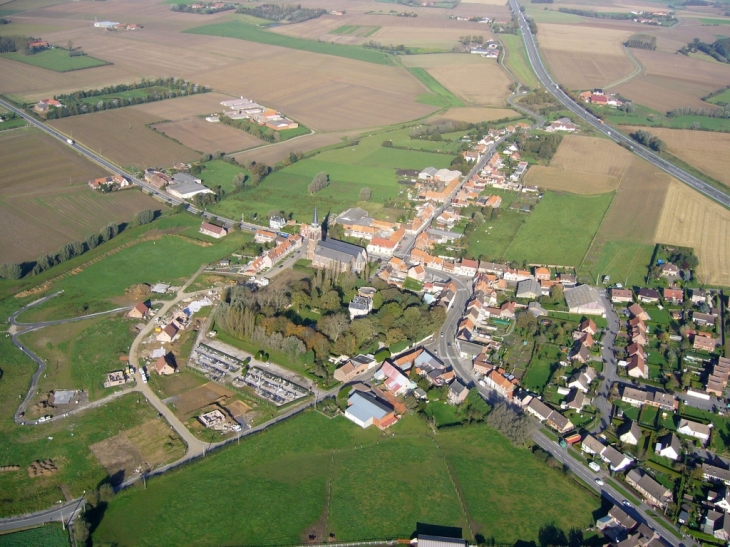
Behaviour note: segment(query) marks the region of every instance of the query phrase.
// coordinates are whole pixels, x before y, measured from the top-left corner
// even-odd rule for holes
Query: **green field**
[[[726,89],[721,93],[707,100],[709,102],[715,104],[726,104],[730,103],[730,89]]]
[[[411,128],[399,129],[401,130],[390,131],[382,135],[383,141],[390,139],[395,147],[404,147],[416,150],[443,153],[448,153],[452,157],[458,154],[462,143],[460,140],[464,135],[464,131],[441,134],[442,140],[436,141],[418,138],[412,139],[409,135]]]
[[[260,43],[323,54],[338,56],[376,64],[392,64],[389,55],[376,50],[362,48],[354,46],[326,43],[292,37],[266,31],[254,25],[245,23],[239,20],[204,25],[183,31],[187,33],[235,38]]]
[[[506,251],[525,222],[528,216],[522,213],[503,210],[500,219],[487,219],[482,225],[475,229],[469,237],[467,250],[468,254],[475,258],[483,257],[487,260],[501,260],[504,256]]]
[[[36,308],[32,308],[21,317],[22,322],[41,319],[73,317],[110,309],[117,307],[127,288],[134,284],[143,283],[153,284],[159,282],[181,284],[202,265],[221,258],[240,247],[250,236],[237,232],[211,246],[203,247],[180,237],[166,236],[156,240],[140,242],[87,267],[80,273],[58,281],[51,286],[53,291],[64,290],[63,294]],[[187,215],[178,215],[164,220],[172,221],[180,220],[185,224],[193,223],[196,232],[200,221]]]
[[[331,34],[337,34],[354,36],[363,37],[369,37],[376,32],[382,27],[378,26],[371,26],[349,25],[343,25],[332,31],[331,30]]]
[[[0,342],[0,369],[4,372],[0,384],[0,435],[3,439],[3,454],[2,465],[20,465],[21,471],[0,474],[0,490],[3,494],[3,501],[0,505],[0,518],[48,508],[57,502],[61,495],[59,485],[65,484],[73,496],[80,496],[84,490],[95,488],[107,476],[107,472],[89,450],[88,446],[125,430],[154,419],[158,413],[145,400],[137,395],[128,395],[101,407],[59,421],[33,426],[18,426],[11,419],[20,401],[18,395],[26,392],[36,365],[13,345],[9,338],[1,337]],[[54,476],[42,478],[29,478],[25,468],[36,460],[45,460],[50,458],[57,463],[59,470]]]
[[[557,347],[553,346],[547,346],[540,352],[535,354],[528,365],[527,372],[522,380],[523,385],[541,395],[543,390],[549,381],[552,373],[552,365],[559,361],[559,351]]]
[[[518,80],[525,86],[531,89],[536,89],[541,86],[529,62],[523,40],[521,36],[504,33],[498,35],[498,38],[503,44],[507,51],[504,61],[507,67]]]
[[[153,545],[236,544],[259,545],[298,543],[318,524],[318,536],[334,532],[338,541],[411,536],[418,522],[461,527],[465,538],[472,539],[446,464],[450,466],[461,489],[474,530],[501,543],[535,540],[540,526],[552,522],[565,529],[588,526],[600,501],[557,471],[544,466],[526,450],[513,448],[504,438],[485,426],[445,428],[432,440],[423,421],[408,415],[384,434],[373,428],[363,430],[341,417],[330,420],[312,411],[255,437],[211,455],[204,460],[148,482],[146,491],[135,489],[120,493],[110,505],[94,536],[95,541]],[[332,494],[327,496],[329,479]]]
[[[68,532],[62,529],[62,524],[52,523],[47,525],[5,535],[0,535],[0,547],[36,547],[40,546],[47,547],[66,547],[70,546]]]
[[[230,218],[239,218],[242,212],[249,218],[255,213],[261,217],[272,209],[283,210],[287,215],[292,212],[297,220],[309,223],[315,204],[322,214],[340,212],[357,204],[361,187],[369,187],[372,191],[371,204],[380,204],[397,197],[409,187],[397,184],[396,169],[422,169],[428,166],[439,168],[448,167],[453,157],[449,155],[387,148],[380,146],[386,137],[381,134],[362,139],[358,145],[326,151],[282,169],[270,175],[255,188],[248,188],[225,199],[207,209]],[[315,175],[323,170],[330,176],[330,185],[311,196],[307,188]]]
[[[39,382],[39,388],[44,394],[56,388],[87,390],[89,399],[93,400],[112,392],[103,388],[106,373],[123,368],[118,357],[129,354],[129,349],[135,337],[135,332],[131,330],[132,320],[117,317],[102,317],[83,321],[52,326],[30,333],[22,337],[23,342],[49,363],[43,378]]]
[[[541,5],[540,7],[528,5],[526,14],[533,18],[538,23],[578,23],[585,22],[590,19],[578,15],[560,12],[555,9],[544,9]]]
[[[428,88],[430,92],[419,96],[417,102],[444,108],[453,107],[460,107],[465,106],[464,103],[426,71],[426,69],[418,67],[406,67],[408,71],[412,74]]]
[[[654,245],[645,245],[623,241],[605,241],[596,260],[590,264],[586,260],[578,273],[590,278],[592,283],[596,284],[601,283],[604,276],[610,276],[611,282],[620,282],[626,286],[640,286],[644,284],[647,272],[647,266],[651,261]]]
[[[448,425],[460,424],[462,420],[456,407],[440,401],[431,401],[427,406],[425,410],[426,415],[435,419],[437,427],[450,426]]]
[[[700,130],[715,131],[730,131],[730,119],[708,117],[691,115],[670,117],[658,111],[637,104],[634,113],[623,113],[613,108],[598,109],[603,111],[605,120],[616,125],[634,125],[652,127],[663,127],[675,129],[692,129],[695,123]],[[727,95],[723,94],[708,101],[716,104],[718,97],[722,96],[726,101],[730,102]]]
[[[56,48],[39,52],[32,55],[24,55],[17,52],[0,54],[0,57],[59,72],[65,72],[101,66],[109,64],[105,61],[100,60],[87,55],[87,56],[70,57],[67,50]]]
[[[205,185],[211,188],[215,188],[219,184],[226,193],[234,192],[236,189],[233,184],[233,178],[239,173],[243,172],[250,177],[250,172],[240,165],[236,165],[220,160],[215,160],[203,164],[204,169],[199,176]]]
[[[27,122],[22,118],[18,117],[13,119],[2,122],[0,122],[0,131],[12,129],[19,127],[23,127],[27,125]]]
[[[730,25],[730,19],[707,18],[699,18],[699,21],[704,25]]]
[[[606,194],[594,196],[581,196],[570,194],[562,194],[548,191],[534,210],[528,217],[505,254],[507,259],[522,262],[550,264],[578,267],[586,253],[606,211],[612,200],[614,194]]]

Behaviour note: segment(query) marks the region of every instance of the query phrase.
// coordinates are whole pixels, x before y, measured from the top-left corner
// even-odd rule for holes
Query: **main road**
[[[647,149],[639,145],[613,128],[602,123],[598,119],[575,102],[566,94],[552,78],[546,68],[539,54],[535,38],[531,32],[517,0],[509,0],[510,7],[518,19],[521,31],[530,63],[539,80],[552,95],[578,118],[582,120],[617,143],[631,148],[636,154],[693,188],[725,206],[730,208],[730,196],[681,169]]]

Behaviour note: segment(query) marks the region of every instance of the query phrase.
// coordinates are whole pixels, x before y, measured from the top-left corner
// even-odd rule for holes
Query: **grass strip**
[[[439,82],[423,68],[417,67],[406,67],[408,71],[412,74],[428,88],[433,93],[440,97],[440,104],[435,104],[434,106],[457,107],[461,107],[465,106],[463,102]],[[426,102],[426,104],[433,104],[427,101],[427,97],[419,97],[419,102]]]
[[[630,502],[637,506],[641,505],[641,502],[637,498],[632,495],[615,481],[611,479],[606,479],[606,482],[625,497]]]

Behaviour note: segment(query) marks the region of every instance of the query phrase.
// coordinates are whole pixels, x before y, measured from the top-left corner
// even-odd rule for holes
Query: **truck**
[[[67,138],[66,141],[69,145],[74,145],[75,143],[73,139]]]

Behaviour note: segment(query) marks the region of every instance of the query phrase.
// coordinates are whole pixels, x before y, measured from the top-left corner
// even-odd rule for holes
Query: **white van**
[[[600,467],[597,463],[593,462],[590,462],[588,465],[590,469],[597,473],[598,472],[602,469]]]

